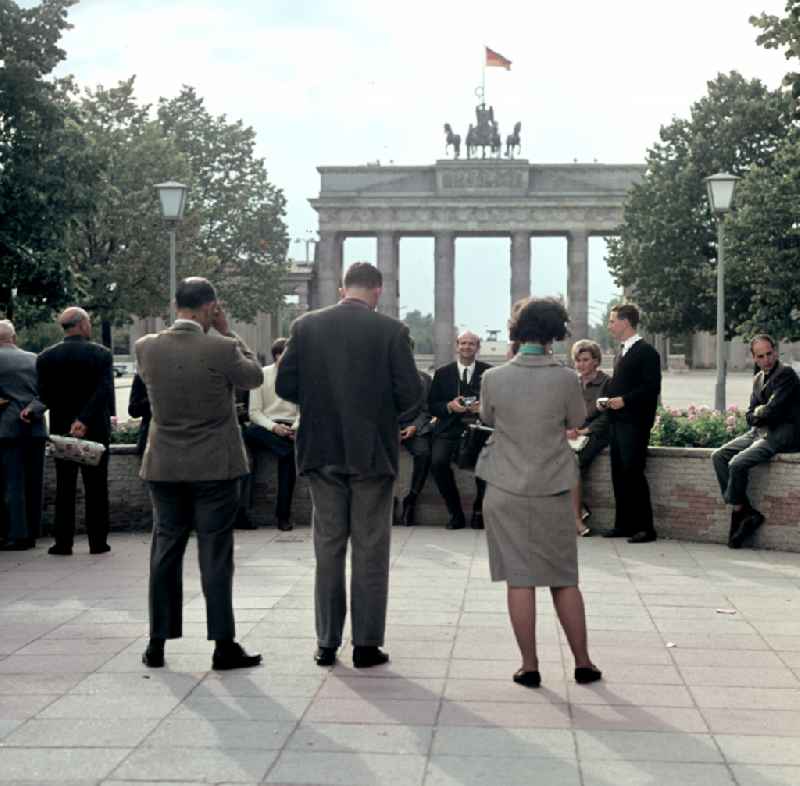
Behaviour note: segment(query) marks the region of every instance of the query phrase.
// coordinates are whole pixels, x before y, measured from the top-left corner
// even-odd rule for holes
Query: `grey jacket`
[[[576,459],[566,440],[566,429],[580,427],[587,416],[579,380],[574,372],[549,356],[531,356],[518,354],[510,362],[484,372],[481,389],[481,420],[496,429],[479,456],[476,468],[476,476],[510,493],[526,496],[544,496],[557,494],[573,488],[579,477]]]
[[[159,333],[145,336],[138,340],[135,348],[139,373],[146,386],[152,412],[148,441],[144,452],[140,474],[143,479],[151,481],[182,482],[224,480],[240,477],[250,471],[234,406],[234,388],[253,389],[263,382],[261,363],[239,339],[207,334],[191,324],[181,323]]]
[[[0,406],[0,439],[15,439],[22,437],[43,438],[47,436],[47,430],[42,417],[37,417],[30,426],[26,424],[19,417],[21,411],[31,402],[37,400],[37,390],[36,355],[13,346],[2,346],[0,350],[0,398],[8,400],[8,404]]]

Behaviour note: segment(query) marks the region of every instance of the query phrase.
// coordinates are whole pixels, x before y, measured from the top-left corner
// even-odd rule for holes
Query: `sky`
[[[533,163],[643,163],[647,148],[657,141],[660,126],[687,113],[717,73],[735,70],[775,88],[788,68],[782,53],[757,47],[750,14],[784,14],[784,0],[585,0],[492,2],[419,0],[390,3],[379,0],[226,0],[83,0],[69,12],[74,28],[62,38],[67,57],[58,73],[72,73],[83,86],[110,85],[136,74],[137,94],[143,103],[175,95],[184,84],[195,86],[211,112],[254,126],[271,181],[285,191],[292,258],[305,258],[305,240],[317,229],[316,214],[306,201],[319,193],[318,165],[384,164],[430,165],[444,156],[444,121],[463,137],[474,116],[475,88],[481,83],[484,45],[512,60],[511,70],[486,69],[486,101],[493,105],[503,139],[517,121],[522,121],[522,155]],[[505,327],[509,306],[509,242],[501,239],[469,238],[456,241],[456,322],[479,332]],[[400,311],[433,311],[433,239],[411,238],[400,242]],[[532,248],[532,288],[536,295],[557,295],[566,292],[566,240],[535,237]],[[590,319],[599,318],[616,289],[605,265],[605,240],[593,237],[590,247]],[[357,260],[375,261],[375,241],[354,238],[345,243],[345,265]]]

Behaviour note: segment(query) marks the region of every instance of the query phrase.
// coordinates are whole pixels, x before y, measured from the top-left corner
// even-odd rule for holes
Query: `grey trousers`
[[[40,536],[41,524],[45,442],[45,438],[0,439],[0,491],[2,491],[2,504],[6,513],[8,525],[7,538],[11,540],[35,539]]]
[[[391,476],[363,477],[336,472],[331,467],[322,467],[308,473],[313,506],[312,529],[316,563],[315,592],[316,631],[319,646],[337,648],[341,645],[343,628],[347,610],[347,595],[345,575],[347,544],[350,539],[352,551],[350,599],[352,638],[354,646],[378,646],[383,645],[388,595],[388,581],[394,480]]]
[[[196,532],[201,582],[206,603],[207,619],[207,636],[209,640],[226,640],[235,638],[232,590],[234,568],[233,557],[233,527],[239,503],[239,479],[178,483],[164,482],[148,482],[154,509],[154,522],[150,562],[149,603],[151,637],[163,639],[179,638],[182,634],[182,576],[183,558],[190,532]]]
[[[712,460],[724,501],[731,505],[742,505],[748,502],[746,492],[750,468],[759,464],[768,462],[777,452],[768,444],[767,440],[759,435],[756,430],[752,430],[732,440],[712,453]]]

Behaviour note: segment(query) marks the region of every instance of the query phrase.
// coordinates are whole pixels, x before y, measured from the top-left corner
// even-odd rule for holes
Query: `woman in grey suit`
[[[578,585],[577,552],[570,492],[578,480],[577,462],[566,440],[566,430],[579,427],[587,416],[577,375],[552,357],[552,342],[565,339],[569,316],[558,300],[529,298],[515,303],[509,325],[510,340],[520,342],[519,352],[510,362],[485,372],[481,388],[481,420],[495,430],[479,458],[475,473],[488,483],[484,509],[491,577],[493,581],[506,581],[509,616],[522,657],[522,666],[513,676],[514,681],[529,688],[540,686],[535,636],[535,587],[550,586],[553,602],[575,659],[575,680],[583,684],[601,679],[601,674],[588,655],[584,605]]]

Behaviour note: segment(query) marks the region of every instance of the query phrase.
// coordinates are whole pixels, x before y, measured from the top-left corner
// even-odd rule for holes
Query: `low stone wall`
[[[647,468],[657,529],[660,536],[690,541],[726,543],[729,526],[729,510],[722,502],[710,459],[711,449],[650,448]],[[767,521],[757,534],[755,544],[759,547],[800,552],[800,455],[785,454],[752,471],[749,492],[754,505],[764,513]],[[112,529],[149,529],[152,521],[150,505],[144,484],[138,477],[139,460],[132,446],[112,446],[109,471]],[[591,469],[585,491],[585,498],[592,511],[591,525],[600,529],[613,525],[614,508],[609,459],[606,451],[597,458]],[[276,464],[269,455],[260,455],[256,470],[254,520],[264,525],[273,524],[276,487]],[[430,477],[417,509],[419,524],[444,526],[448,514]],[[307,483],[299,477],[293,504],[293,521],[301,526],[310,522],[311,502]],[[55,495],[55,475],[51,462],[48,458],[45,480],[45,528],[51,522]],[[465,512],[469,515],[474,493],[472,473],[455,470]],[[410,477],[411,463],[407,453],[401,450],[401,465],[396,496],[403,496]],[[81,523],[83,515],[82,491],[79,487],[77,520]]]

